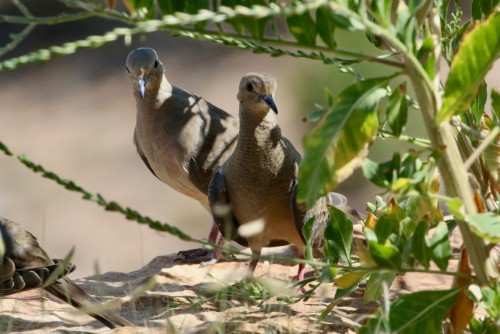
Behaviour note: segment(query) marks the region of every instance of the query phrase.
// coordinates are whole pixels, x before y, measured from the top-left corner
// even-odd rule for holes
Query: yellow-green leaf
[[[500,54],[500,10],[498,7],[489,17],[486,21],[477,24],[465,35],[458,51],[454,58],[447,81],[446,81],[442,106],[436,118],[436,123],[438,124],[451,118],[451,116],[464,112],[470,105],[475,96],[480,85],[483,81],[485,76],[493,64]]]
[[[386,90],[382,87],[390,79],[385,77],[366,80],[350,86],[340,93],[335,100],[333,105],[324,118],[309,135],[305,136],[304,143],[305,155],[299,169],[299,176],[300,180],[298,194],[298,200],[307,202],[309,206],[313,205],[317,198],[333,190],[339,183],[352,174],[353,170],[361,164],[361,159],[368,153],[368,146],[375,137],[378,127],[378,120],[377,111],[379,102],[386,94]]]

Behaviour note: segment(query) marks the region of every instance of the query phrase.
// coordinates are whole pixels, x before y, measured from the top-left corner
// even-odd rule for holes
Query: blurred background
[[[132,140],[136,112],[130,84],[124,73],[125,58],[132,49],[143,46],[155,48],[165,66],[167,78],[173,84],[197,94],[234,115],[239,111],[235,93],[241,76],[248,71],[268,72],[278,80],[276,100],[280,112],[279,118],[283,133],[302,151],[302,138],[312,126],[301,120],[314,109],[314,103],[325,105],[324,86],[336,94],[354,81],[353,75],[340,73],[335,65],[325,65],[317,61],[286,57],[274,58],[207,42],[172,37],[164,31],[142,36],[134,36],[129,46],[122,39],[98,49],[84,49],[72,55],[53,59],[43,64],[30,64],[9,72],[0,72],[0,138],[14,153],[26,155],[29,159],[93,192],[137,210],[143,214],[178,227],[196,238],[206,238],[211,224],[211,217],[198,203],[170,189],[151,174],[136,153]],[[73,246],[76,250],[73,261],[78,266],[74,277],[84,277],[98,272],[117,271],[127,272],[137,269],[157,256],[199,246],[181,241],[172,235],[156,232],[135,222],[128,221],[120,214],[107,212],[93,203],[81,200],[79,194],[67,191],[53,182],[33,173],[13,158],[0,154],[0,215],[22,224],[38,238],[42,246],[52,257],[64,257]],[[88,19],[83,21],[51,26],[40,26],[14,51],[4,56],[3,60],[45,47],[104,33],[116,27],[117,23],[100,19]],[[362,210],[379,190],[369,184],[358,171],[336,190],[347,195],[350,205]],[[396,150],[404,151],[406,147],[392,140],[376,140],[369,157],[378,161],[388,160]],[[371,46],[363,34],[338,34],[343,48],[369,52]],[[25,1],[36,15],[49,16],[59,12],[61,3],[52,1]],[[411,109],[407,134],[425,136],[419,113]],[[18,32],[24,27],[0,22],[0,47],[9,42],[9,34]],[[366,77],[382,74],[389,69],[378,65],[360,65],[356,68]],[[0,14],[20,14],[6,1],[1,1]],[[489,84],[499,87],[498,66],[495,75],[489,74]]]

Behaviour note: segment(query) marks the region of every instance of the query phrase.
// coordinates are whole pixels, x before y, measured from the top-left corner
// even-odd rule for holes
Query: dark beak
[[[262,98],[265,103],[276,113],[274,114],[278,114],[278,110],[274,100],[272,96],[271,95],[267,95]]]
[[[147,84],[147,79],[139,78],[137,81],[137,82],[139,86],[141,98],[144,98],[145,90],[146,82]]]

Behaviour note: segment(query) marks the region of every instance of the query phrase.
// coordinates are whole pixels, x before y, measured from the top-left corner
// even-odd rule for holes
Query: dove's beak
[[[147,79],[140,78],[136,81],[138,82],[141,98],[144,98],[145,92],[145,88],[147,81]]]
[[[278,114],[278,110],[274,100],[272,96],[271,95],[267,95],[262,98],[265,103],[277,114]]]

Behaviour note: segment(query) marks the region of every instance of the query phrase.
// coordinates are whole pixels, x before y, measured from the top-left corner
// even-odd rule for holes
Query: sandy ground
[[[298,300],[298,291],[289,285],[298,268],[284,264],[261,263],[257,266],[256,279],[270,294],[267,298],[255,300],[242,297],[260,295],[249,291],[243,293],[232,285],[245,277],[247,262],[230,262],[204,267],[194,264],[175,264],[175,255],[157,257],[139,270],[128,273],[113,272],[77,280],[78,284],[86,291],[103,301],[112,300],[118,305],[117,312],[135,325],[111,330],[92,318],[77,311],[67,304],[42,296],[38,289],[0,299],[0,331],[31,333],[61,332],[68,333],[120,333],[124,334],[141,333],[355,333],[380,303],[376,302],[363,303],[364,284],[350,295],[342,299],[322,321],[317,318],[333,300],[337,288],[331,283],[323,283],[308,300]],[[388,297],[393,298],[398,295],[425,289],[448,289],[452,281],[449,276],[412,273],[397,278],[388,291]],[[153,279],[157,282],[147,292],[135,298],[122,298],[132,294]],[[274,254],[288,253],[282,250],[273,249]],[[306,277],[313,274],[309,267]],[[449,268],[456,266],[453,260]]]

